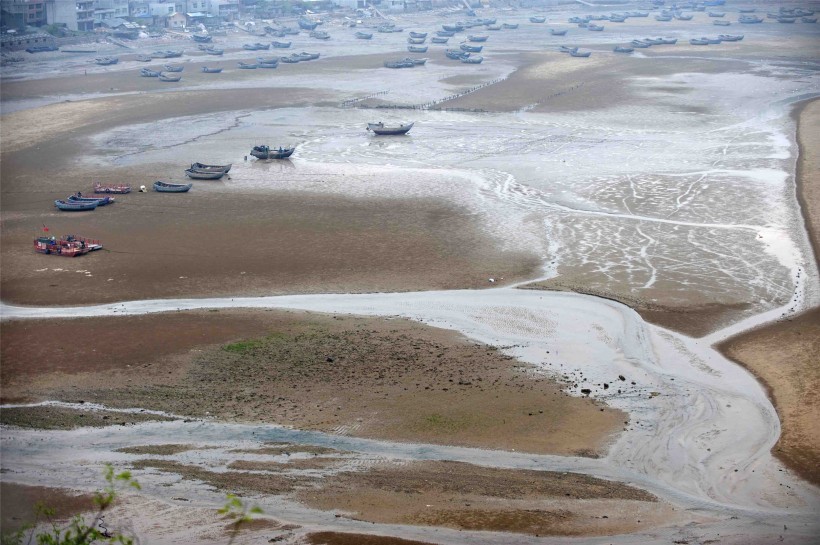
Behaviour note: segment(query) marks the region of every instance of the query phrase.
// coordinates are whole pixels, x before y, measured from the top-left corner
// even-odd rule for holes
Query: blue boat
[[[730,42],[740,41],[744,39],[744,35],[728,35],[722,34],[718,36],[719,40]]]
[[[552,28],[549,29],[551,35],[556,36],[565,36],[567,33],[567,29],[559,30]]]
[[[762,18],[756,16],[752,16],[742,15],[738,20],[739,23],[744,24],[758,24],[763,22]]]
[[[209,68],[205,66],[203,66],[200,70],[204,73],[221,73],[223,69],[221,68]]]
[[[672,16],[658,15],[655,16],[656,21],[661,22],[668,22],[672,20]]]
[[[301,18],[298,20],[298,24],[301,29],[308,30],[315,30],[318,25],[318,23],[305,18]]]
[[[83,197],[79,192],[78,194],[69,196],[67,199],[67,201],[75,203],[87,203],[96,202],[97,206],[104,206],[114,202],[114,198],[109,196],[99,197]]]
[[[709,45],[710,42],[706,39],[702,38],[700,39],[694,38],[689,40],[690,44],[693,45]]]
[[[731,25],[730,21],[717,19],[719,20],[713,20],[713,25],[718,26],[729,26]]]
[[[158,77],[162,73],[159,71],[157,71],[146,68],[142,68],[140,71],[140,76],[143,77]]]
[[[408,37],[407,39],[407,43],[417,45],[424,44],[426,40],[426,38],[418,38]]]
[[[444,31],[456,32],[460,32],[464,30],[464,26],[458,24],[454,25],[445,24],[441,26]]]
[[[801,17],[801,21],[804,23],[815,23],[817,22],[817,18],[815,17]]]
[[[183,184],[176,184],[160,181],[156,181],[153,185],[153,189],[158,192],[180,193],[184,192],[188,192],[192,187],[193,183]]]
[[[502,28],[507,29],[517,29],[519,26],[519,24],[502,23]]]
[[[444,37],[440,37],[436,36],[438,37],[432,37],[431,39],[431,43],[441,44],[445,44],[448,42],[449,38]]]
[[[358,31],[354,34],[357,39],[361,39],[368,40],[372,39],[373,35],[372,33],[367,33]]]
[[[479,64],[483,61],[483,57],[481,56],[469,56],[467,57],[462,57],[461,60],[462,63],[471,64]]]
[[[422,39],[427,37],[428,33],[422,33],[411,31],[409,33],[410,37],[415,38],[422,38]]]
[[[428,51],[428,46],[409,45],[407,48],[409,52],[416,53],[424,53]]]
[[[449,58],[455,60],[460,60],[465,57],[469,56],[469,53],[465,53],[464,51],[451,49],[445,50],[445,55]]]
[[[163,67],[165,72],[178,73],[183,72],[184,68],[184,66],[180,65],[171,65],[167,64]]]
[[[589,31],[602,31],[604,30],[604,26],[600,26],[593,24],[589,24],[587,28],[588,28]]]
[[[468,35],[468,41],[473,42],[486,42],[489,36],[485,35]]]
[[[91,211],[96,209],[98,205],[98,202],[74,202],[62,200],[55,200],[54,205],[59,209],[65,211]]]
[[[253,63],[249,63],[241,62],[242,61],[238,62],[238,68],[243,69],[255,69],[259,66],[258,65]]]
[[[588,52],[582,52],[577,50],[575,51],[571,51],[570,54],[573,57],[579,57],[583,58],[590,57],[591,53],[592,52],[586,51]]]
[[[634,52],[634,48],[630,47],[619,46],[615,46],[613,50],[614,52],[625,53],[630,53]]]
[[[274,48],[290,48],[292,43],[291,41],[286,42],[272,41],[271,44]]]
[[[530,22],[535,23],[543,23],[546,21],[546,17],[540,16],[533,16],[529,18]]]
[[[470,45],[465,43],[461,43],[459,48],[463,51],[473,53],[478,53],[482,51],[483,47],[484,46],[480,46]]]
[[[456,34],[455,33],[454,31],[437,31],[436,34],[440,37],[452,37]]]

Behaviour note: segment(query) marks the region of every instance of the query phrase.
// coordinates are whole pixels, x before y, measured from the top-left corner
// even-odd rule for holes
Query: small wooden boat
[[[410,68],[414,67],[416,65],[412,61],[404,60],[400,60],[396,61],[385,61],[384,64],[385,67],[393,69]]]
[[[507,29],[517,29],[519,26],[519,24],[515,24],[503,23],[502,26],[502,28]]]
[[[289,148],[284,148],[280,147],[277,149],[273,149],[266,145],[254,146],[250,153],[253,156],[259,159],[284,159],[290,157],[295,150],[295,147]]]
[[[194,179],[209,180],[214,180],[221,179],[226,173],[223,171],[213,171],[215,172],[197,170],[189,168],[185,170],[186,175],[190,178]]]
[[[372,132],[377,135],[404,135],[413,127],[414,123],[402,124],[391,126],[387,126],[382,122],[377,123],[367,123],[367,130]]]
[[[163,72],[158,76],[158,80],[160,81],[167,82],[178,82],[180,81],[182,76],[180,75],[167,74]]]
[[[290,41],[286,42],[272,41],[271,44],[274,48],[279,48],[283,49],[290,48],[292,44],[292,42]]]
[[[578,51],[578,47],[570,47],[563,45],[559,46],[559,52],[569,53],[573,52]]]
[[[243,49],[252,51],[261,50],[267,50],[271,48],[271,44],[265,44],[257,42],[252,44],[243,44]]]
[[[429,33],[422,33],[411,31],[409,33],[410,37],[415,38],[423,39],[427,37]]]
[[[256,64],[241,62],[242,61],[238,62],[238,67],[241,69],[256,69],[258,65]]]
[[[469,56],[469,54],[461,50],[449,49],[445,49],[445,55],[449,58],[455,60],[461,60],[461,59]]]
[[[675,16],[678,20],[684,21],[688,21],[692,20],[693,16],[691,15],[681,14],[679,14]]]
[[[98,205],[98,201],[86,202],[74,202],[63,200],[55,200],[54,205],[59,209],[65,211],[91,211],[96,209]]]
[[[478,53],[482,51],[483,47],[484,46],[478,46],[470,45],[465,43],[461,43],[459,47],[463,51],[473,53]]]
[[[264,62],[258,62],[257,67],[263,69],[274,69],[278,67],[279,60],[278,59]]]
[[[409,52],[416,53],[424,53],[428,51],[428,46],[424,45],[426,46],[409,45],[407,48]]]
[[[210,49],[205,50],[206,53],[212,55],[221,56],[225,53],[223,49],[221,49],[212,48]]]
[[[300,60],[304,61],[313,60],[319,59],[320,55],[319,53],[300,52],[302,53],[296,53],[293,55],[297,56]]]
[[[699,39],[695,38],[689,40],[690,45],[709,45],[709,40],[704,38]]]
[[[354,34],[357,39],[361,39],[368,40],[372,39],[373,35],[372,33],[369,33],[358,31]]]
[[[223,69],[221,68],[209,68],[205,66],[203,66],[200,70],[204,73],[221,73]]]
[[[302,60],[297,56],[292,55],[290,56],[286,56],[280,57],[279,61],[290,64],[299,62]]]
[[[184,68],[184,66],[180,65],[173,65],[167,64],[163,66],[165,72],[178,73],[179,73],[183,72]]]
[[[634,52],[634,48],[630,47],[619,46],[615,46],[613,50],[614,52],[623,53],[630,53]]]
[[[730,35],[722,34],[717,37],[722,41],[733,42],[734,42],[743,40],[744,36],[745,35]]]
[[[464,30],[464,27],[461,25],[455,24],[457,25],[443,24],[441,28],[445,31],[454,32],[460,32]]]
[[[731,25],[730,21],[724,20],[714,20],[713,23],[713,25],[718,26],[729,26]]]
[[[425,65],[428,59],[426,58],[410,58],[408,57],[401,60],[408,62],[412,62],[415,66]]]
[[[305,18],[301,18],[298,20],[298,24],[301,29],[308,30],[314,30],[318,26],[318,22],[311,21]]]
[[[532,23],[543,23],[546,21],[546,17],[540,16],[533,16],[528,19]]]
[[[41,236],[34,239],[34,250],[39,253],[50,255],[56,255],[66,257],[75,257],[104,248],[99,240],[89,239],[72,235],[65,235],[58,239],[54,237]]]
[[[468,41],[473,42],[486,42],[489,36],[485,35],[468,35]]]
[[[206,172],[217,172],[228,173],[232,167],[232,163],[225,165],[213,165],[196,162],[191,164],[190,169],[192,170]]]
[[[582,52],[577,50],[575,51],[571,51],[570,54],[573,57],[578,57],[585,58],[590,57],[591,53],[592,52],[586,51],[588,52]]]
[[[158,77],[162,73],[159,71],[157,71],[146,68],[142,68],[140,71],[140,76],[143,77]]]
[[[152,60],[151,56],[142,54],[138,54],[140,55],[136,55],[135,60],[139,62],[149,62]]]
[[[437,31],[436,34],[440,37],[452,37],[456,34],[455,33],[454,31]]]
[[[723,12],[717,12],[709,11],[707,15],[712,18],[721,18],[725,16],[725,13]]]
[[[593,24],[589,24],[586,28],[590,31],[602,31],[604,30],[604,26],[601,26]]]
[[[212,41],[212,37],[210,35],[204,34],[193,34],[191,37],[193,41],[200,43],[207,43]]]
[[[131,192],[131,186],[126,184],[108,184],[94,183],[94,193],[119,194],[126,194]]]
[[[188,192],[192,187],[192,183],[184,184],[177,184],[160,181],[156,181],[153,185],[154,190],[158,192],[168,192],[175,193]]]
[[[550,28],[550,34],[554,36],[565,36],[567,33],[567,29],[559,30],[552,28]]]
[[[440,37],[436,36],[438,37],[432,37],[431,39],[431,43],[440,44],[445,44],[448,42],[449,38],[444,37]]]
[[[310,32],[309,36],[313,38],[324,40],[330,40],[330,36],[327,32],[323,31],[315,30]]]
[[[78,194],[69,196],[66,200],[70,202],[81,203],[96,202],[98,206],[104,206],[113,203],[116,198],[107,196],[101,197],[83,197],[79,192]]]
[[[417,45],[424,44],[426,40],[426,38],[416,38],[408,37],[407,39],[407,43]]]
[[[816,23],[817,21],[817,17],[801,17],[801,22],[804,23]]]
[[[110,65],[117,64],[119,60],[118,57],[97,57],[94,62],[99,65]]]
[[[468,56],[466,57],[462,57],[461,60],[462,63],[471,64],[478,64],[482,63],[484,57],[480,56]]]
[[[672,21],[672,16],[656,15],[655,20],[659,22],[668,22]]]

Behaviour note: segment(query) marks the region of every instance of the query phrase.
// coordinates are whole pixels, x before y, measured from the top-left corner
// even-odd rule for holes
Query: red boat
[[[51,237],[43,236],[37,237],[34,241],[34,250],[39,253],[58,255],[66,257],[75,257],[86,254],[91,251],[97,250],[103,247],[99,240],[89,239],[72,235],[66,235],[58,239]]]
[[[126,184],[108,184],[94,183],[94,193],[105,193],[122,194],[126,194],[131,192],[131,186]]]

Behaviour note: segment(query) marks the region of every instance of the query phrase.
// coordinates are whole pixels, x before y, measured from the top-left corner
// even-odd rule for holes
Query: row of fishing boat
[[[712,38],[708,37],[694,38],[689,40],[690,45],[714,45],[719,44],[723,42],[732,42],[741,41],[744,37],[744,35],[730,35],[722,34],[717,37]]]

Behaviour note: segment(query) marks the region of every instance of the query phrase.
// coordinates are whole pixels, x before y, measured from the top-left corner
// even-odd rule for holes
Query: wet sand
[[[76,515],[92,511],[96,508],[91,494],[80,494],[70,491],[48,487],[20,485],[6,482],[1,482],[0,487],[0,531],[5,536],[19,530],[24,526],[37,520],[42,521],[43,517],[36,512],[35,506],[40,503],[46,507],[55,510],[54,521],[65,521]]]
[[[820,405],[816,402],[820,381],[820,309],[814,309],[807,312],[732,338],[722,343],[719,348],[725,355],[749,369],[766,387],[781,419],[782,433],[772,452],[789,467],[803,477],[816,485],[820,485],[820,428],[816,425],[820,420]],[[820,154],[820,100],[814,100],[797,107],[794,114],[798,119],[798,139],[800,150],[797,172],[797,192],[812,245],[816,256],[820,255]]]
[[[101,403],[113,407],[142,407],[192,417],[212,416],[227,421],[276,423],[305,429],[408,442],[422,442],[569,455],[599,456],[628,418],[624,413],[599,405],[590,399],[569,396],[561,390],[564,385],[503,354],[496,349],[469,342],[454,333],[406,321],[340,317],[282,311],[254,312],[237,310],[120,318],[6,323],[1,331],[3,401],[28,402],[52,399]],[[81,350],[55,352],[49,348],[31,349],[39,336],[59,335],[68,324],[75,337],[87,339]],[[80,425],[88,419],[73,412],[61,415],[65,426]],[[111,418],[110,424],[134,420],[129,416]],[[41,408],[29,417],[42,423]],[[26,420],[24,409],[14,421]]]

